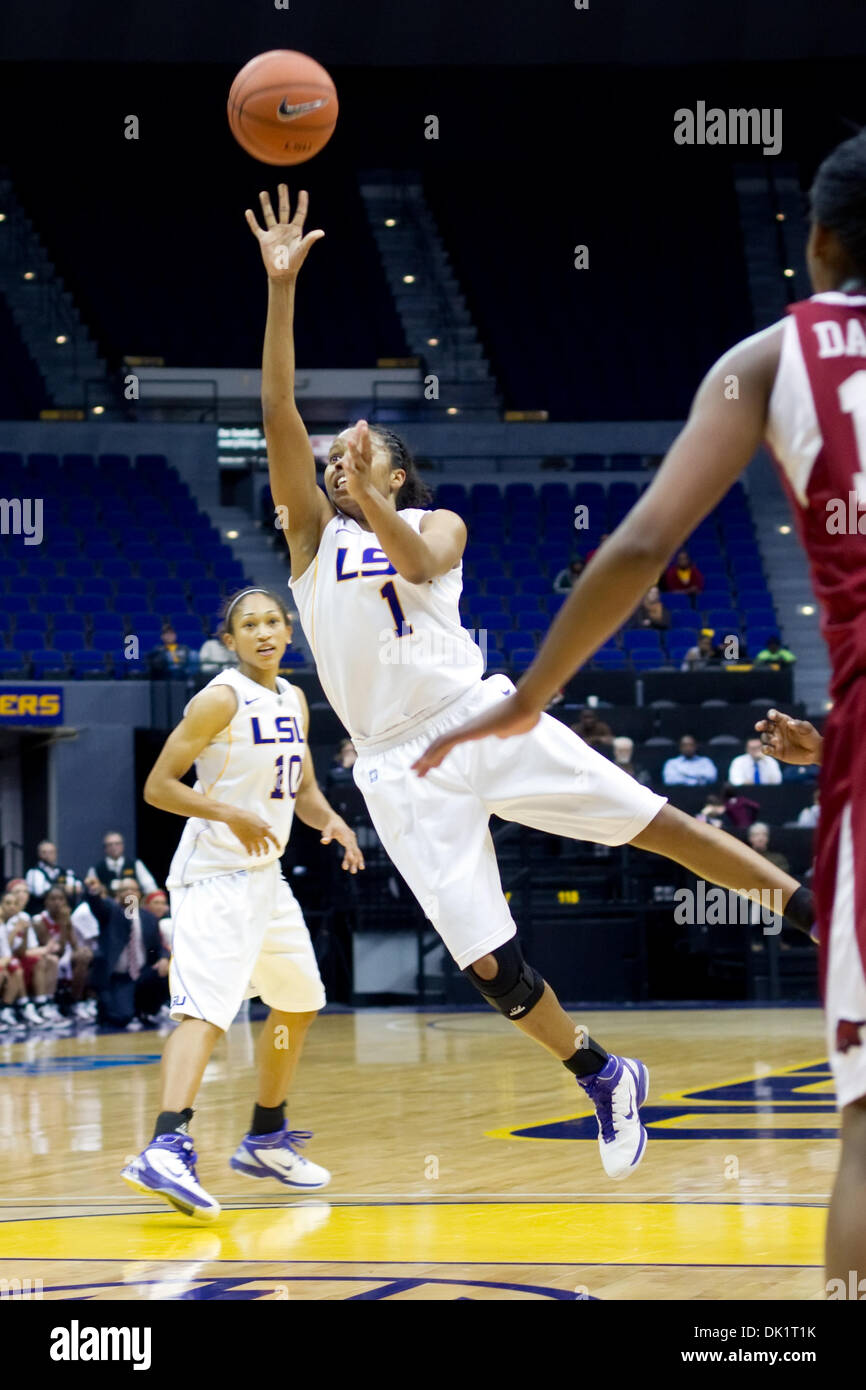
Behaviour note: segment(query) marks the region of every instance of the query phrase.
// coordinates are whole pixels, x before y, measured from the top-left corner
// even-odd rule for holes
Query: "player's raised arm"
[[[226,823],[250,854],[267,853],[270,842],[278,848],[278,842],[270,826],[253,814],[227,803],[208,797],[185,784],[181,780],[202,752],[229,723],[236,712],[237,696],[231,687],[223,685],[201,692],[193,701],[181,722],[168,737],[146,781],[143,794],[146,802],[162,810],[186,817],[193,817]]]
[[[333,508],[316,483],[315,462],[310,443],[294,399],[295,361],[293,332],[294,300],[297,275],[313,243],[325,235],[321,229],[303,233],[308,204],[308,193],[300,191],[294,217],[289,218],[289,196],[286,184],[278,185],[278,216],[274,215],[268,192],[260,193],[264,230],[251,209],[246,209],[246,220],[258,241],[268,278],[268,307],[263,354],[262,383],[263,421],[268,453],[270,486],[274,502],[284,520],[284,529],[291,553],[293,578],[300,576],[315,556],[323,527],[333,514]]]

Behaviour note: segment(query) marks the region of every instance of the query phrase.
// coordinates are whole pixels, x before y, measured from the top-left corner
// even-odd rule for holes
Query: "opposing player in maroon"
[[[512,695],[478,718],[436,740],[414,766],[421,776],[437,765],[457,743],[494,734],[504,738],[531,729],[554,694],[624,621],[695,527],[721,499],[764,441],[770,446],[787,489],[810,565],[832,663],[834,706],[824,736],[815,881],[829,1050],[842,1114],[842,1156],[828,1219],[827,1268],[833,1278],[866,1268],[866,731],[866,131],[840,145],[821,165],[811,191],[811,226],[806,256],[815,297],[791,307],[785,319],[737,345],[714,365],[698,390],[688,421],[645,495],[582,572],[534,662]]]

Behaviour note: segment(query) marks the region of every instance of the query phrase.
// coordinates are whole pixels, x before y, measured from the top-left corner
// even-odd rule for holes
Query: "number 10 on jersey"
[[[274,788],[270,795],[270,799],[284,799],[285,794],[284,785],[284,778],[287,783],[288,794],[293,800],[297,795],[303,774],[303,760],[301,756],[294,754],[287,758],[281,754],[276,760],[276,776]]]

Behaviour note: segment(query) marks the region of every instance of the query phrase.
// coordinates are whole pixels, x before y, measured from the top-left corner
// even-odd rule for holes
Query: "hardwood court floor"
[[[330,1188],[307,1198],[234,1173],[226,1163],[248,1123],[253,1094],[253,1048],[260,1024],[235,1024],[208,1067],[193,1126],[202,1183],[225,1204],[218,1222],[204,1227],[128,1191],[117,1170],[149,1137],[157,1105],[161,1039],[156,1033],[90,1035],[0,1046],[0,1280],[41,1280],[44,1298],[476,1299],[481,1298],[822,1299],[822,1249],[825,1209],[837,1161],[837,1119],[818,1009],[759,1010],[581,1012],[580,1018],[607,1047],[644,1060],[651,1070],[647,1152],[641,1167],[625,1182],[610,1182],[600,1166],[594,1118],[578,1086],[561,1067],[494,1013],[381,1011],[324,1015],[311,1031],[289,1111],[291,1127],[316,1131],[308,1152],[334,1173]]]

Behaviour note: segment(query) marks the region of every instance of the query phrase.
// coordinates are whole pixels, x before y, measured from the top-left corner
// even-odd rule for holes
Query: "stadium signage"
[[[44,727],[61,725],[63,721],[63,689],[59,686],[18,686],[3,684],[0,688],[0,728],[23,725]]]

